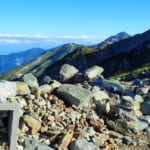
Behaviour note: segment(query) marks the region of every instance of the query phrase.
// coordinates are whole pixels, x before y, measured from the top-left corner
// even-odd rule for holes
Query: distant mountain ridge
[[[119,41],[122,40],[126,39],[130,37],[131,37],[128,33],[124,32],[121,32],[117,34],[109,37],[102,42],[98,44],[97,45],[98,48],[101,49],[102,49],[109,45]]]
[[[116,36],[122,39],[118,41],[111,44],[107,44],[106,46],[102,48],[99,44],[95,46],[90,47],[81,45],[73,44],[75,43],[66,44],[64,45],[48,51],[44,53],[39,57],[38,57],[32,61],[20,67],[18,67],[1,75],[0,78],[10,79],[12,80],[20,77],[26,73],[30,72],[40,78],[46,75],[50,76],[54,79],[58,74],[58,72],[62,64],[67,63],[75,66],[84,72],[85,69],[94,65],[99,65],[104,67],[105,71],[105,76],[109,76],[118,73],[131,70],[137,67],[145,64],[150,62],[150,30],[140,34],[138,34],[134,36],[130,36],[125,33],[121,33]],[[13,76],[9,74],[14,74]]]
[[[44,49],[38,48],[33,48],[22,52],[7,54],[9,55],[0,55],[0,73],[1,73],[14,68],[21,65],[26,63],[37,57],[45,51]]]

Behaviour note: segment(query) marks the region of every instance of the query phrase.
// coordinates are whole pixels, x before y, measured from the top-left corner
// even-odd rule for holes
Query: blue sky
[[[121,31],[125,31],[132,35],[138,33],[144,32],[150,28],[150,14],[149,10],[150,2],[149,0],[0,0],[0,37],[7,37],[11,38],[10,44],[14,43],[17,44],[17,42],[13,41],[13,37],[26,37],[51,38],[55,39],[59,38],[72,39],[70,38],[81,39],[97,39],[101,40],[110,35],[113,35]],[[1,43],[7,43],[7,39],[5,40],[0,40]],[[26,40],[23,44],[27,44],[30,40]]]

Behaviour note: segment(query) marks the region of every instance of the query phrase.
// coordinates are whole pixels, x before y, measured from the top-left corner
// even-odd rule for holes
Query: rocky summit
[[[143,73],[143,77],[141,74],[133,78],[129,82],[128,77],[120,78],[116,81],[112,81],[104,79],[101,74],[104,69],[100,67],[96,66],[89,68],[83,73],[78,70],[73,66],[65,64],[60,72],[60,73],[64,78],[57,81],[46,76],[45,79],[50,79],[40,84],[34,75],[30,73],[24,75],[21,81],[0,81],[0,97],[1,103],[18,103],[20,106],[18,134],[17,150],[86,150],[96,150],[137,149],[150,149],[150,78]],[[9,125],[7,121],[8,115],[5,111],[0,111],[0,149],[4,150],[8,150],[8,137],[6,136],[8,133],[7,127]],[[80,75],[82,76],[82,80],[77,82],[76,77]],[[68,71],[69,68],[73,68],[73,73]],[[67,80],[74,76],[74,77],[71,81]],[[150,74],[148,70],[146,74]]]

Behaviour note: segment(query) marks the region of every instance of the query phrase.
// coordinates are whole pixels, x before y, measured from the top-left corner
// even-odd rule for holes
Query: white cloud
[[[13,44],[30,44],[32,42],[28,40],[24,40],[10,39],[0,39],[0,43],[4,43]]]
[[[0,33],[0,37],[3,38],[1,37],[5,38],[3,37],[8,38],[41,38],[39,39],[46,38],[50,38],[48,36],[44,35],[37,34],[33,35],[17,34],[4,33]]]
[[[65,35],[63,36],[58,36],[55,38],[59,38],[70,39],[91,39],[92,37],[86,35],[74,36]]]
[[[18,34],[2,33],[0,33],[0,44],[13,44],[20,45],[18,44],[26,45],[31,44],[36,46],[37,45],[55,45],[60,45],[66,43],[72,43],[85,44],[89,45],[93,44],[97,44],[98,43],[104,39],[106,38],[102,37],[102,38],[93,37],[86,35],[77,35],[73,36],[67,35],[54,37],[50,37],[45,35],[37,34],[32,35]]]
[[[33,38],[37,38],[44,39],[50,38],[49,37],[45,35],[41,35],[37,34],[38,35],[33,35]]]
[[[18,38],[16,37],[20,38],[21,36],[22,38],[27,37],[29,36],[22,34],[16,34],[4,33],[0,33],[0,37],[6,37],[10,38],[14,37]]]

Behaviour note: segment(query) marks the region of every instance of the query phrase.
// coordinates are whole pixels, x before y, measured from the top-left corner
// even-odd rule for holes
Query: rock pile
[[[26,74],[21,82],[9,81],[0,81],[0,88],[4,90],[9,87],[8,91],[4,93],[0,92],[0,99],[2,96],[3,102],[18,102],[20,105],[20,118],[18,140],[17,150],[51,150],[55,149],[62,150],[82,150],[117,149],[128,148],[129,145],[134,148],[142,146],[148,148],[150,145],[150,141],[148,137],[150,134],[150,78],[137,79],[129,82],[125,81],[116,82],[105,80],[102,76],[103,69],[98,67],[98,66],[90,68],[83,74],[78,72],[74,66],[66,65],[61,68],[60,75],[63,79],[63,83],[53,80],[50,82],[40,85],[35,77],[31,74]],[[79,73],[82,76],[83,80],[82,82],[76,82],[77,76],[79,77]],[[3,123],[2,114],[0,114],[0,128]],[[73,73],[68,71],[69,68],[73,68]]]

